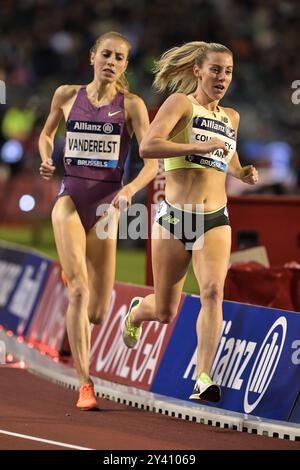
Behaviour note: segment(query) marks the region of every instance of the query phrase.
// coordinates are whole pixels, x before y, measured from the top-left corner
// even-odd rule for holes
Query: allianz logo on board
[[[223,321],[223,330],[219,345],[212,368],[211,374],[214,381],[223,387],[235,390],[241,390],[245,380],[247,380],[244,398],[244,411],[249,414],[254,410],[261,400],[266,392],[275,372],[282,353],[287,331],[287,323],[286,318],[282,316],[275,321],[266,334],[260,348],[258,342],[243,340],[228,336],[232,326],[232,321]],[[187,378],[196,361],[196,350],[184,374],[184,378]],[[254,363],[250,371],[246,368],[252,358],[256,357]]]
[[[212,370],[213,379],[222,386],[238,390],[242,387],[244,380],[242,377],[251,358],[256,352],[256,358],[251,371],[247,374],[248,380],[244,397],[244,411],[249,414],[254,410],[263,397],[275,372],[277,366],[282,352],[287,330],[287,323],[285,317],[279,317],[266,334],[263,342],[258,352],[258,342],[250,341],[227,337],[232,325],[231,321],[225,322],[223,333],[215,359]]]
[[[285,340],[287,329],[287,322],[285,317],[280,317],[272,326],[268,332],[258,353],[250,374],[244,397],[244,409],[246,413],[251,413],[256,407],[263,397],[269,385],[274,374],[281,356]],[[257,395],[255,400],[251,403],[249,392],[255,392]]]

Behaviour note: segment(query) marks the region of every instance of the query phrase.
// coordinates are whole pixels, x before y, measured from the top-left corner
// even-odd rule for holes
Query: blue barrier
[[[223,305],[224,320],[222,333],[212,370],[213,379],[222,386],[222,398],[220,403],[213,405],[220,408],[263,417],[287,421],[300,388],[300,368],[299,364],[300,346],[300,317],[297,313],[225,301]],[[151,391],[182,399],[187,399],[192,390],[196,376],[196,350],[197,342],[195,325],[200,306],[199,298],[187,296],[184,303],[172,335],[152,385]]]
[[[32,319],[37,305],[43,292],[51,262],[38,254],[27,252],[5,246],[0,246],[0,324],[19,335],[25,335]]]
[[[222,333],[212,369],[213,379],[222,386],[222,398],[220,403],[209,406],[267,418],[300,423],[300,314],[292,312],[225,301],[223,305],[224,319]],[[0,244],[0,324],[19,335],[26,335],[43,294],[52,262],[37,254]],[[152,392],[186,400],[193,389],[196,372],[196,355],[197,341],[195,325],[200,307],[200,299],[194,296],[186,296],[165,351],[151,385]]]

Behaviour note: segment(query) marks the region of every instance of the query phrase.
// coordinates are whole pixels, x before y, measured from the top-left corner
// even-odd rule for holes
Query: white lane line
[[[58,446],[72,448],[72,449],[83,450],[95,450],[93,449],[87,448],[61,442],[50,440],[39,438],[32,436],[11,432],[4,430],[0,430],[0,434],[4,434],[25,439],[46,443]]]

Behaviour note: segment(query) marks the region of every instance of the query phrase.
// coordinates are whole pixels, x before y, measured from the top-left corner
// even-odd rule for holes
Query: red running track
[[[239,432],[231,430],[218,428],[144,411],[103,399],[99,400],[99,411],[83,412],[76,409],[75,405],[78,393],[40,378],[24,370],[0,367],[0,431],[10,432],[57,442],[57,444],[36,441],[0,433],[0,450],[14,450],[18,449],[35,450],[59,450],[68,449],[65,444],[94,449],[117,450],[155,450],[188,450],[260,450],[264,449],[289,450],[300,450],[300,443]]]

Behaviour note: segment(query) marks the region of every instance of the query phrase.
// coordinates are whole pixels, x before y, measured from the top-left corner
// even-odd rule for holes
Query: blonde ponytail
[[[206,57],[209,52],[225,52],[232,55],[232,53],[227,47],[217,43],[208,43],[201,41],[193,41],[185,44],[181,46],[172,48],[164,53],[159,60],[155,62],[153,70],[155,74],[153,85],[156,90],[160,92],[166,91],[167,89],[172,92],[176,91],[186,94],[192,93],[197,88],[197,80],[193,72],[193,68],[195,64],[201,66]]]

